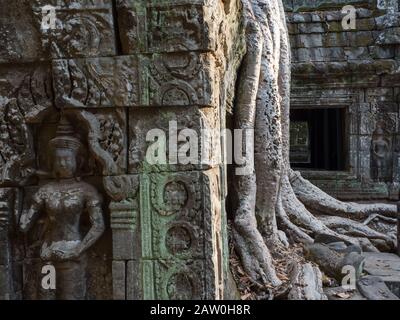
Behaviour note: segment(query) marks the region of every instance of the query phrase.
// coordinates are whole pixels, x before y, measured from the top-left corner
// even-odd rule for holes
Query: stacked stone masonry
[[[74,195],[68,191],[63,195],[64,182],[52,178],[53,161],[50,146],[64,143],[64,149],[80,145],[76,168],[79,178],[72,184],[94,195],[85,206],[94,215],[80,227],[86,231],[93,225],[95,212],[102,212],[106,229],[102,232],[101,217],[97,215],[100,237],[83,256],[77,257],[80,265],[64,265],[63,277],[75,267],[85,272],[76,282],[87,290],[84,299],[221,299],[224,294],[224,283],[227,272],[227,242],[224,204],[226,189],[226,171],[223,163],[214,156],[224,153],[219,128],[225,124],[225,110],[232,109],[233,89],[237,69],[243,52],[223,45],[229,41],[241,45],[242,35],[237,32],[240,21],[237,1],[201,0],[20,0],[12,2],[0,0],[0,129],[1,133],[0,150],[0,240],[2,249],[0,255],[0,299],[49,299],[60,297],[77,297],[70,278],[60,278],[61,290],[44,290],[41,286],[43,264],[53,263],[52,259],[43,261],[43,239],[48,236],[48,222],[45,214],[41,214],[30,231],[22,235],[19,227],[39,205],[43,195],[48,209],[54,201],[44,193],[52,184],[60,193],[61,204]],[[167,135],[171,121],[177,124],[176,133],[187,127],[199,133],[204,129],[217,129],[204,156],[208,161],[200,164],[149,165],[145,158],[149,143],[145,138],[150,129],[163,129]],[[55,8],[55,28],[43,28],[43,8],[50,5]],[[206,145],[210,141],[199,141],[199,145]],[[64,228],[53,221],[54,228]],[[72,136],[66,140],[67,130]]]
[[[293,64],[292,71],[292,109],[304,109],[342,107],[346,108],[346,147],[346,167],[344,171],[330,172],[307,170],[303,172],[304,176],[332,195],[344,199],[376,199],[397,200],[399,196],[399,142],[400,62],[400,14],[398,1],[362,1],[320,0],[316,1],[296,0],[285,0],[289,30],[291,39]],[[353,5],[356,10],[356,28],[349,30],[343,28],[342,21],[348,12],[341,11],[345,5]],[[374,146],[381,146],[384,152],[378,158],[374,152]]]

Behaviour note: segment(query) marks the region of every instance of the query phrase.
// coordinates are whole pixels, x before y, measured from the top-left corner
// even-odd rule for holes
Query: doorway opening
[[[290,132],[290,161],[293,168],[303,168],[319,170],[338,171],[344,171],[346,168],[346,143],[345,134],[346,108],[319,108],[297,109],[291,109],[290,116],[291,127]]]

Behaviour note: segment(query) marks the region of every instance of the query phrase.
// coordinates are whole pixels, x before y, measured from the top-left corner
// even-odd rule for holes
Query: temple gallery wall
[[[385,1],[386,10],[377,10],[377,1],[360,1],[350,2],[357,8],[355,29],[344,30],[342,24],[343,14],[341,13],[343,6],[351,3],[344,1],[285,1],[288,23],[291,36],[293,75],[291,104],[292,128],[292,165],[301,169],[304,176],[335,197],[350,200],[388,199],[397,200],[399,196],[398,155],[399,150],[398,121],[399,117],[398,112],[400,95],[398,78],[399,58],[399,38],[398,15],[387,16],[387,11],[399,12],[398,2]]]
[[[227,146],[223,136],[213,135],[207,164],[190,164],[150,165],[144,160],[147,148],[146,133],[155,127],[168,132],[170,121],[177,121],[177,133],[188,127],[200,134],[201,130],[228,128],[232,122],[237,75],[245,50],[240,0],[56,0],[0,1],[0,299],[221,299],[229,297],[228,282],[228,169],[224,161],[211,161],[215,156],[226,154]],[[357,8],[357,29],[343,31],[341,23],[343,1],[315,1],[285,0],[285,5],[292,48],[291,161],[306,177],[333,196],[345,199],[369,199],[399,200],[399,161],[400,31],[399,20],[388,20],[387,10],[399,10],[393,6],[378,11],[375,1],[352,1]],[[55,289],[44,288],[42,282],[46,265],[57,269],[57,285]],[[55,25],[44,29],[42,8],[47,5],[55,6]]]

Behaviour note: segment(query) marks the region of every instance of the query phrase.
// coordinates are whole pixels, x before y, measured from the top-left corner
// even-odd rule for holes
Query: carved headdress
[[[74,135],[74,129],[68,120],[64,117],[62,117],[59,123],[57,128],[56,137],[49,141],[49,148],[53,151],[57,149],[66,149],[73,150],[76,154],[82,148],[82,144],[78,138]]]

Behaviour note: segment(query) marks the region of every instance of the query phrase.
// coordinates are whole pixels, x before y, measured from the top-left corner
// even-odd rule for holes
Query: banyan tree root
[[[352,266],[356,272],[356,277],[359,278],[362,272],[365,259],[360,254],[355,252],[351,252],[346,254],[341,254],[331,249],[327,246],[323,244],[313,244],[305,247],[305,254],[306,258],[314,262],[319,265],[322,271],[326,274],[334,278],[340,283],[345,274],[343,271],[345,266]]]
[[[350,219],[340,217],[332,216],[319,216],[318,219],[324,223],[328,227],[333,230],[337,230],[340,229],[339,233],[353,237],[357,237],[373,239],[378,239],[383,240],[389,243],[392,243],[393,247],[394,247],[396,239],[374,230],[371,228],[361,223],[359,223]]]
[[[292,215],[292,219],[305,228],[310,230],[314,233],[321,234],[334,235],[348,242],[358,245],[366,251],[379,251],[378,249],[389,251],[394,248],[396,239],[392,237],[379,232],[369,227],[365,224],[351,219],[360,219],[379,214],[382,215],[394,223],[397,221],[391,217],[397,216],[397,206],[388,204],[366,204],[348,203],[342,202],[330,196],[308,181],[301,177],[300,173],[289,170],[290,187],[286,182],[286,189],[288,202],[286,208],[287,213]],[[323,227],[319,224],[322,223]]]
[[[379,249],[383,251],[390,251],[394,249],[396,245],[396,239],[393,237],[379,232],[373,229],[362,223],[357,222],[350,219],[340,217],[330,216],[319,216],[318,219],[323,222],[326,226],[335,231],[341,234],[351,237],[360,238],[364,238],[369,239],[374,246]]]
[[[241,259],[244,268],[255,283],[259,283],[262,286],[269,285],[275,287],[281,285],[281,281],[277,277],[270,252],[258,227],[255,214],[256,200],[256,178],[255,173],[248,175],[238,175],[235,177],[234,184],[236,199],[236,205],[234,221],[232,231],[237,253]],[[236,107],[236,112],[239,116],[235,119],[235,127],[239,129],[248,130],[253,130],[255,126],[256,101],[257,97],[260,78],[262,56],[264,45],[264,40],[259,25],[255,20],[251,3],[247,0],[243,0],[243,8],[246,25],[247,51],[243,61],[239,80],[238,95]],[[249,146],[245,145],[244,150],[254,150],[254,145]]]
[[[323,293],[322,275],[321,271],[315,266],[310,263],[301,264],[299,263],[293,263],[291,267],[290,288],[288,295],[288,300],[327,300],[327,296]]]
[[[366,218],[372,214],[378,214],[389,217],[395,218],[397,213],[397,209],[396,205],[386,204],[368,204],[348,203],[342,202],[330,196],[307,180],[302,177],[300,173],[292,170],[289,171],[290,182],[297,197],[309,210],[316,214],[321,214],[345,217],[350,218],[362,219]]]
[[[278,203],[277,210],[277,216],[280,228],[289,234],[294,241],[307,244],[312,243],[315,236],[322,234],[332,236],[345,242],[359,247],[365,251],[378,252],[378,248],[387,251],[393,249],[395,244],[395,239],[379,232],[371,228],[360,222],[338,216],[321,216],[312,214],[295,193],[288,178],[284,176],[282,184],[282,207]],[[313,189],[319,190],[319,193],[326,194],[322,191],[313,185]],[[326,197],[331,197],[327,194]],[[334,200],[340,203],[340,201]]]
[[[349,203],[338,201],[304,179],[290,168],[289,159],[290,64],[290,50],[284,10],[281,0],[242,0],[247,50],[241,68],[236,97],[235,112],[235,129],[254,130],[255,144],[242,146],[242,150],[254,150],[255,170],[248,176],[234,176],[234,206],[232,232],[236,251],[240,257],[244,268],[253,281],[261,286],[280,287],[282,283],[275,270],[273,257],[276,257],[277,250],[274,243],[285,237],[280,237],[278,228],[286,234],[292,243],[313,244],[315,236],[323,234],[369,251],[378,251],[374,244],[393,242],[391,238],[383,235],[363,224],[349,219],[366,219],[369,215],[376,214],[394,218],[398,209],[394,205],[382,204],[377,205]],[[324,216],[331,216],[336,219],[329,219]],[[294,259],[288,255],[289,260]]]

